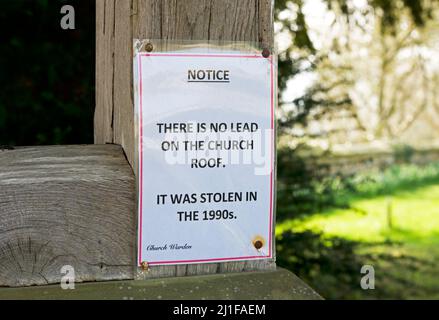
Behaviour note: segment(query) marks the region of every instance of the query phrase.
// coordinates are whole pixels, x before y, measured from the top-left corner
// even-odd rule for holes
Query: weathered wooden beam
[[[198,277],[172,278],[161,280],[133,281],[131,280],[77,284],[74,290],[64,290],[59,286],[50,286],[23,288],[0,288],[0,299],[44,299],[123,300],[152,300],[156,299],[177,300],[222,300],[226,299],[239,300],[265,300],[269,299],[284,300],[319,300],[323,298],[296,276],[288,271],[280,268],[276,271],[267,272],[242,273],[225,275],[214,275]]]
[[[20,148],[13,150],[0,150],[0,286],[18,286],[61,282],[61,267],[67,265],[74,266],[76,281],[86,281],[124,279],[132,279],[135,260],[135,231],[136,225],[134,176],[120,146],[112,145],[89,145],[87,146],[61,146]]]
[[[132,42],[133,38],[172,40],[192,40],[205,43],[211,40],[259,42],[263,47],[273,48],[273,0],[96,0],[96,96],[95,129],[95,143],[114,143],[121,144],[131,165],[135,167],[134,115],[132,81]],[[274,258],[269,260],[168,266],[154,266],[146,273],[140,272],[136,275],[141,278],[150,277],[165,277],[214,273],[237,272],[248,270],[269,270],[275,268]]]

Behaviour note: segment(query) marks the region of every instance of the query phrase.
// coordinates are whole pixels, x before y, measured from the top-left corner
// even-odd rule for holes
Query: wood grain
[[[230,300],[319,300],[323,298],[292,273],[279,267],[275,272],[258,272],[222,275],[214,275],[199,277],[174,278],[140,281],[128,280],[77,284],[74,290],[62,290],[59,286],[18,288],[0,288],[0,300],[89,300],[120,300],[124,299],[137,300],[221,300],[225,299]],[[198,319],[195,315],[186,319]],[[151,308],[146,309],[151,313]]]
[[[113,127],[114,97],[114,46],[115,22],[114,11],[115,13],[114,1],[98,0],[96,3],[96,73],[95,77],[96,95],[96,104],[94,120],[94,140],[96,144],[112,143],[114,138]],[[130,108],[124,108],[127,110]]]
[[[260,44],[264,47],[273,49],[273,0],[96,0],[96,86],[95,143],[116,143],[122,145],[129,163],[136,169],[136,157],[134,145],[134,114],[132,82],[132,39],[190,40],[205,43],[211,41],[247,41]],[[137,269],[136,274],[138,278],[142,278],[231,272],[251,270],[266,270],[275,268],[274,259],[259,261],[252,261],[175,266],[154,266],[147,272]]]
[[[133,279],[133,265],[135,261],[135,230],[136,226],[134,176],[120,146],[112,145],[91,145],[87,146],[62,146],[21,148],[14,150],[0,150],[0,286],[20,286],[61,282],[61,270],[62,265],[71,265],[75,268],[76,281],[87,281],[125,279]]]

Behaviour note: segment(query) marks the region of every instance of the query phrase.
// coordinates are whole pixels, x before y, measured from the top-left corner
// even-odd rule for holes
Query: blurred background
[[[86,0],[2,0],[0,4],[0,145],[27,145],[93,143],[94,90],[95,14],[95,2]],[[67,3],[75,7],[75,30],[63,30],[60,26],[60,8]]]
[[[293,271],[327,299],[439,299],[439,0],[275,0],[276,38],[279,54],[278,165],[277,225],[276,232],[278,264]],[[3,148],[21,145],[93,143],[95,22],[94,1],[76,0],[4,0],[0,6],[0,144]],[[73,5],[76,13],[76,30],[63,30],[59,27],[60,9],[63,4]],[[372,265],[375,270],[375,290],[362,290],[360,286],[362,265]]]
[[[310,284],[326,298],[372,299],[377,298],[410,299],[439,299],[439,5],[436,0],[276,0],[276,33],[279,50],[280,84],[278,172],[277,239],[279,264],[292,270]],[[360,270],[363,265],[372,265],[375,270],[375,290],[362,290],[359,284]]]

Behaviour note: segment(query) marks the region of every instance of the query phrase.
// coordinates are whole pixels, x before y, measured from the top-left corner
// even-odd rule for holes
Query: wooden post
[[[259,42],[265,47],[272,48],[273,42],[273,0],[96,0],[96,85],[95,138],[96,144],[113,143],[122,145],[130,165],[134,164],[134,124],[132,80],[132,39],[137,38],[145,39],[188,40],[199,40],[204,43],[210,40]]]
[[[96,101],[95,124],[95,143],[113,143],[122,145],[131,167],[135,162],[134,137],[134,115],[132,81],[132,39],[198,40],[203,44],[210,40],[259,42],[264,47],[271,49],[273,45],[273,0],[97,0],[96,15]],[[254,261],[153,267],[148,273],[138,273],[143,277],[176,276],[261,269],[266,270],[275,268],[274,259]]]

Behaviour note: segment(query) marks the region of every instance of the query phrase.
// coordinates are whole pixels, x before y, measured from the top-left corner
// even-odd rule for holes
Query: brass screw
[[[144,262],[141,262],[141,269],[144,271],[148,271],[149,267],[148,263],[146,261],[142,261]]]
[[[268,48],[264,48],[262,52],[262,56],[265,58],[268,58],[270,55],[270,50]]]
[[[153,51],[153,44],[151,43],[147,43],[144,48],[145,48],[146,51],[149,52]]]

